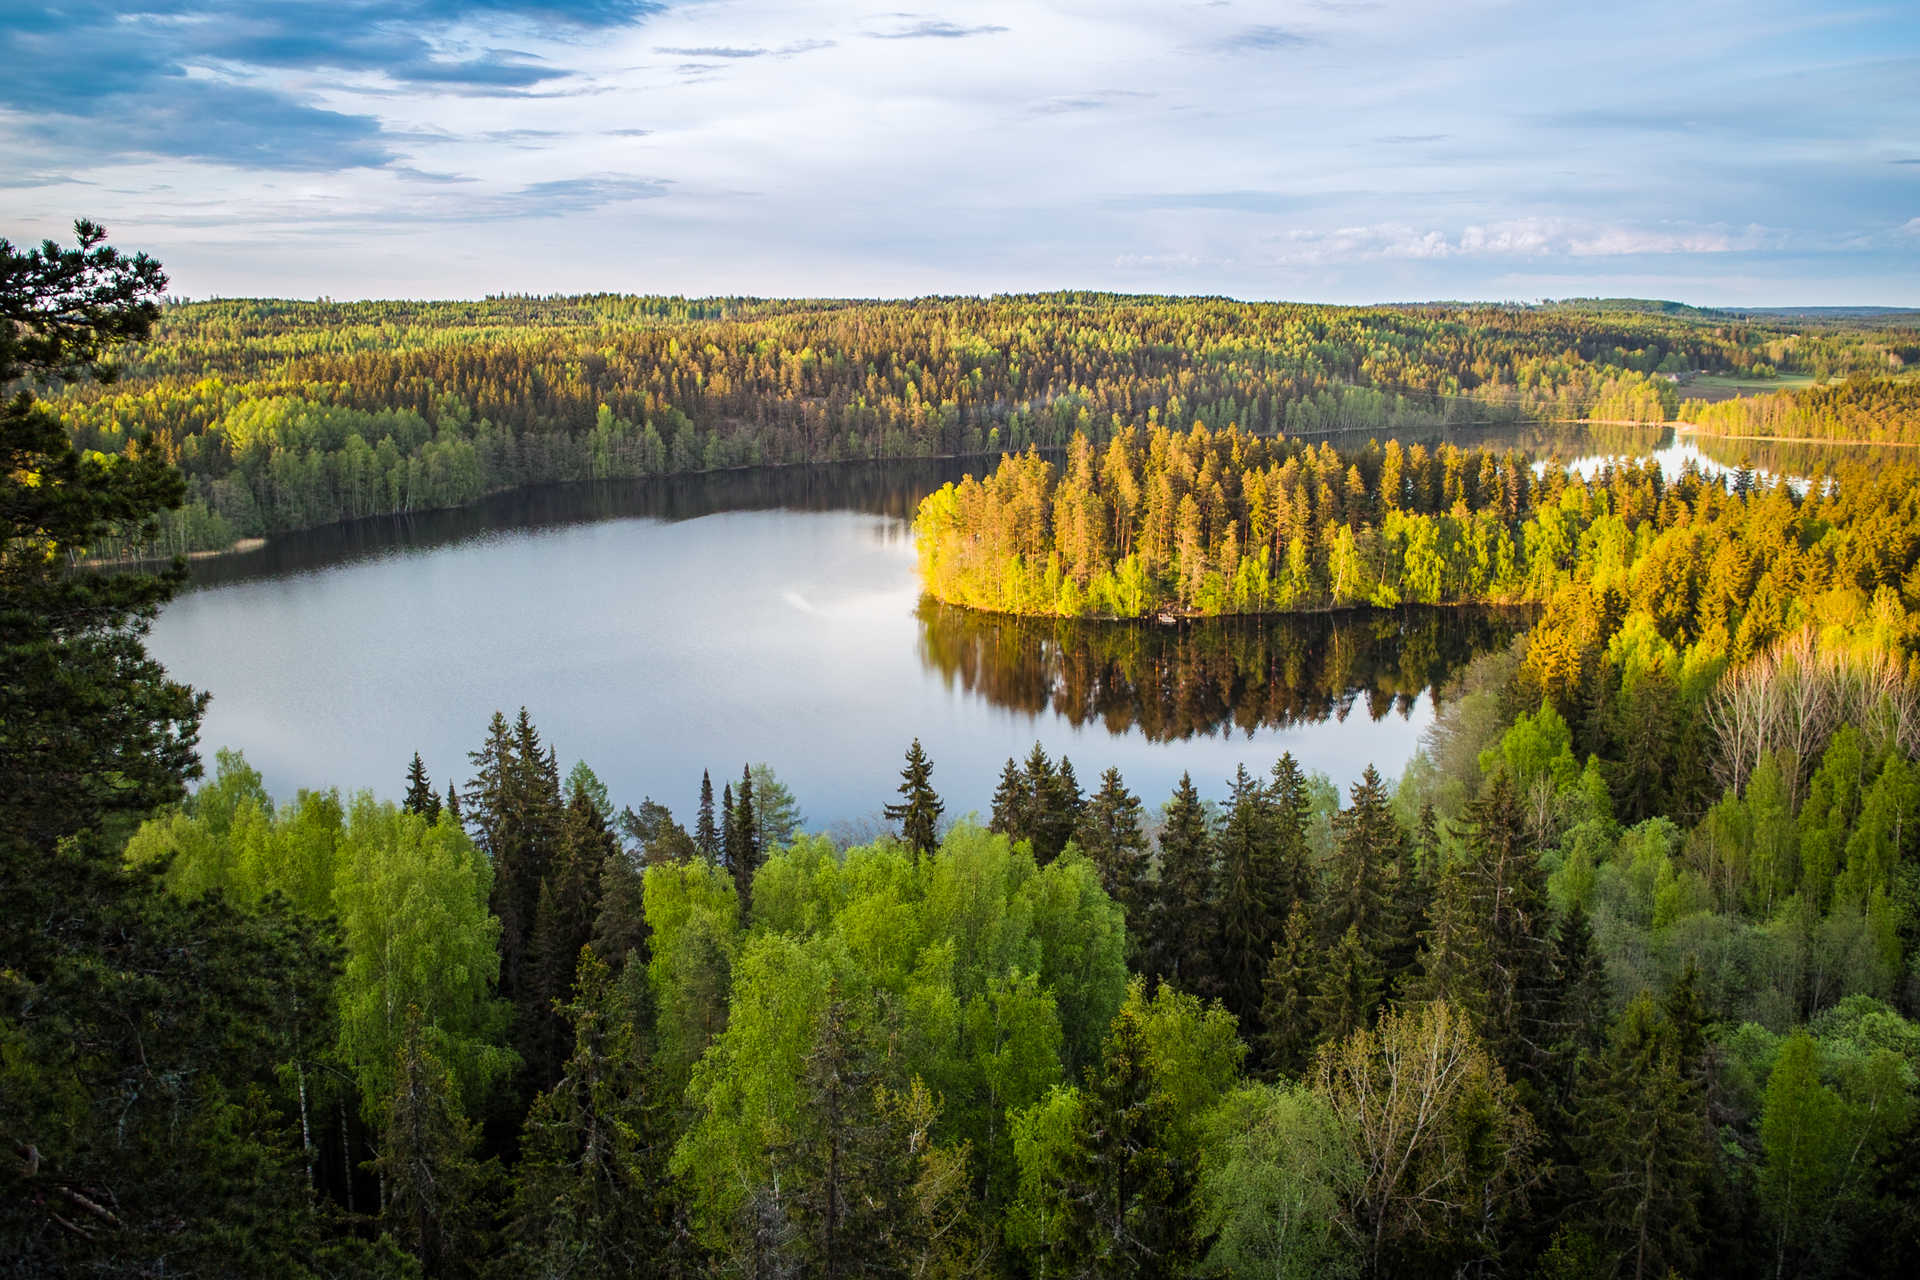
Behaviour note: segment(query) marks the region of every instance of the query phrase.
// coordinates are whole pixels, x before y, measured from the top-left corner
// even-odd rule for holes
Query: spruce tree
[[[1220,972],[1223,1002],[1239,1021],[1245,1035],[1252,1040],[1259,1037],[1263,986],[1269,960],[1285,921],[1284,907],[1276,913],[1275,819],[1269,790],[1241,765],[1232,782],[1228,813],[1217,838],[1219,866]]]
[[[723,850],[720,832],[716,824],[713,792],[709,770],[703,770],[694,840],[697,849],[701,857],[716,863],[721,860]]]
[[[1296,899],[1286,921],[1281,939],[1271,954],[1263,986],[1262,1037],[1255,1046],[1269,1071],[1284,1075],[1297,1075],[1304,1067],[1316,1043],[1314,1001],[1321,988],[1322,954],[1317,944],[1306,903]]]
[[[1063,756],[1057,767],[1032,782],[1034,801],[1030,825],[1037,859],[1044,866],[1057,858],[1071,839],[1084,814],[1086,802],[1079,786],[1070,760]]]
[[[1697,1259],[1700,1201],[1711,1156],[1702,1087],[1688,1076],[1678,1030],[1652,998],[1643,992],[1615,1022],[1607,1049],[1584,1072],[1575,1148],[1587,1189],[1582,1226],[1617,1258],[1618,1273],[1640,1280],[1690,1272]]]
[[[542,890],[558,848],[561,807],[557,765],[550,750],[545,750],[524,706],[511,727],[498,711],[493,715],[484,747],[471,755],[477,773],[466,790],[477,843],[494,865],[489,907],[500,922],[501,994],[512,1000],[524,1015],[536,1008],[530,971],[531,944]]]
[[[724,839],[726,864],[734,879],[740,907],[740,919],[745,923],[750,910],[753,879],[763,860],[754,809],[753,788],[749,769],[744,766],[738,792],[728,787]]]
[[[1386,787],[1371,765],[1350,791],[1350,806],[1335,817],[1335,848],[1319,920],[1321,939],[1329,946],[1337,945],[1349,929],[1354,930],[1361,945],[1377,958],[1382,957],[1395,936],[1396,921],[1392,918],[1390,871],[1398,862],[1404,837],[1390,809]]]
[[[573,1032],[571,1053],[557,1082],[535,1101],[526,1118],[510,1236],[518,1275],[612,1277],[651,1274],[669,1238],[663,1139],[645,1091],[645,1060],[629,983],[616,983],[606,965],[589,951],[580,956],[576,992],[563,1012]]]
[[[887,805],[884,812],[888,820],[900,823],[902,838],[918,857],[930,855],[937,845],[937,823],[945,807],[929,784],[932,766],[916,736],[908,750],[899,791],[901,803]]]
[[[1442,871],[1430,906],[1417,965],[1419,972],[1405,983],[1407,996],[1422,1002],[1444,1002],[1467,1017],[1476,1030],[1484,1027],[1488,1015],[1491,974],[1490,940],[1486,927],[1486,907],[1479,883],[1466,867],[1455,863]]]
[[[1193,1169],[1180,1152],[1172,1100],[1156,1088],[1143,1027],[1133,1010],[1124,1008],[1115,1020],[1100,1061],[1084,1087],[1074,1142],[1062,1164],[1059,1183],[1045,1189],[1061,1229],[1046,1246],[1044,1275],[1076,1278],[1172,1276],[1187,1275],[1195,1259],[1196,1243],[1192,1212]]]
[[[395,1063],[395,1088],[387,1103],[377,1166],[383,1188],[381,1218],[386,1231],[418,1260],[427,1277],[473,1274],[472,1263],[487,1252],[480,1237],[482,1172],[475,1156],[478,1134],[463,1112],[457,1084],[432,1047],[432,1033],[417,1006],[410,1006]]]
[[[1436,816],[1432,804],[1424,804],[1414,839],[1402,841],[1399,859],[1394,869],[1391,890],[1394,934],[1381,961],[1387,991],[1396,998],[1407,989],[1417,973],[1421,942],[1420,933],[1432,910],[1435,888],[1432,870],[1442,858]]]
[[[1005,835],[1012,842],[1028,839],[1028,814],[1031,807],[1027,778],[1017,763],[1010,756],[1006,762],[993,797],[991,815],[988,829],[992,832]]]
[[[599,904],[593,924],[592,945],[596,954],[607,957],[609,965],[617,974],[628,964],[646,965],[649,931],[644,912],[644,866],[638,852],[622,847],[616,842],[609,852],[601,872]]]
[[[1313,1020],[1316,1034],[1321,1041],[1337,1040],[1370,1025],[1379,1005],[1382,982],[1379,961],[1362,939],[1357,926],[1351,926],[1327,956],[1320,974],[1320,983],[1312,998]]]
[[[1207,997],[1218,996],[1219,982],[1216,960],[1219,932],[1217,912],[1217,876],[1210,820],[1189,774],[1184,773],[1165,809],[1159,837],[1159,876],[1151,947],[1154,973],[1191,994]]]
[[[599,914],[602,875],[609,861],[620,856],[619,846],[590,794],[576,786],[563,817],[560,845],[548,878],[542,883],[534,933],[530,941],[533,990],[527,1003],[528,1031],[521,1050],[531,1079],[543,1089],[557,1077],[565,1051],[567,1029],[556,1008],[575,989],[575,966],[583,949],[592,941]]]
[[[1269,782],[1272,853],[1268,892],[1275,914],[1283,918],[1290,914],[1296,901],[1310,904],[1315,887],[1308,842],[1308,827],[1311,817],[1311,801],[1306,778],[1291,753],[1283,753],[1272,769]]]
[[[899,1130],[882,1102],[895,1069],[869,1017],[861,1017],[841,996],[837,981],[832,983],[799,1079],[804,1106],[796,1133],[771,1153],[784,1209],[794,1228],[793,1256],[806,1275],[826,1278],[901,1274],[911,1231],[915,1136]]]
[[[1483,1033],[1487,1046],[1514,1077],[1537,1083],[1549,1060],[1558,984],[1550,908],[1545,889],[1545,875],[1518,798],[1503,773],[1467,813],[1475,828],[1469,842],[1469,871],[1477,877],[1488,946],[1488,1023]]]
[[[1075,838],[1099,871],[1104,890],[1124,911],[1131,948],[1138,952],[1146,938],[1150,858],[1143,826],[1143,805],[1126,787],[1117,768],[1108,767],[1101,776],[1101,786],[1087,806]]]
[[[440,798],[430,782],[420,755],[416,752],[413,756],[408,772],[408,785],[402,808],[426,817],[429,822],[437,820],[441,806]]]

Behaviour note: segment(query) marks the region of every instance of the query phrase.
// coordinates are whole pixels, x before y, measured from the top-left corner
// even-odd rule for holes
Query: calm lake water
[[[212,694],[202,748],[239,747],[282,799],[305,787],[369,788],[396,799],[416,749],[438,785],[466,776],[491,712],[526,706],[565,767],[584,758],[607,784],[617,806],[651,796],[690,820],[703,767],[720,787],[748,762],[766,762],[797,796],[810,829],[876,830],[911,738],[922,739],[950,816],[986,810],[1002,763],[1041,742],[1052,756],[1069,755],[1086,788],[1111,764],[1154,807],[1187,770],[1207,796],[1221,797],[1238,762],[1263,771],[1285,750],[1345,788],[1370,763],[1397,775],[1434,716],[1434,690],[1476,652],[1511,639],[1519,619],[1467,611],[1410,611],[1177,627],[1065,624],[982,617],[921,602],[908,519],[923,494],[985,463],[981,461],[805,468],[535,490],[454,512],[355,523],[277,539],[258,552],[196,563],[193,584],[156,622],[149,646],[176,676]],[[1575,442],[1561,457],[1595,453]]]

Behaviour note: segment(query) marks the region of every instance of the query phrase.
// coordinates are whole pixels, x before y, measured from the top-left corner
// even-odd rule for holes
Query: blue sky
[[[146,0],[7,0],[0,16],[0,233],[18,242],[60,232],[79,214],[105,221],[119,244],[155,253],[182,294],[380,297],[589,290],[883,296],[1075,287],[1335,301],[1638,294],[1705,304],[1920,304],[1920,5],[1759,1],[1638,3],[1028,1],[907,10],[786,0]]]

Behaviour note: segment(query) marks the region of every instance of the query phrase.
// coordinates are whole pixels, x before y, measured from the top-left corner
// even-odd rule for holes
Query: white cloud
[[[38,140],[34,119],[0,109],[0,172],[60,176],[85,186],[0,185],[0,230],[16,239],[57,231],[80,212],[107,221],[119,242],[156,253],[186,293],[470,294],[498,288],[869,294],[1085,286],[1344,299],[1487,295],[1508,271],[1583,276],[1594,293],[1655,260],[1681,278],[1743,279],[1754,255],[1782,263],[1765,281],[1802,280],[1807,296],[1753,301],[1882,301],[1912,278],[1911,170],[1883,162],[1894,139],[1920,134],[1920,96],[1893,91],[1899,60],[1920,51],[1912,23],[1862,31],[1807,0],[1783,0],[1761,27],[1703,27],[1684,7],[1633,0],[1600,33],[1583,9],[1536,15],[1522,32],[1498,0],[1365,5],[1173,6],[1146,0],[988,0],[900,15],[819,0],[711,0],[583,34],[500,27],[476,10],[440,55],[472,61],[500,48],[553,77],[496,91],[277,67],[270,79],[316,110],[377,122],[385,165],[272,172],[238,163],[100,154]],[[1839,280],[1866,280],[1882,297],[1827,295]],[[1791,36],[1818,30],[1819,56]]]

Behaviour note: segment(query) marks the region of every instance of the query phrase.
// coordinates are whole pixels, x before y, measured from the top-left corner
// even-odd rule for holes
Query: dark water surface
[[[760,470],[520,492],[454,512],[358,522],[275,539],[259,551],[197,562],[193,588],[167,608],[151,634],[151,648],[176,675],[213,694],[202,745],[240,747],[278,797],[311,786],[365,787],[396,797],[415,749],[439,784],[464,777],[492,710],[527,707],[566,765],[585,758],[624,805],[649,795],[689,818],[703,766],[720,782],[763,760],[793,789],[812,828],[867,823],[889,799],[909,740],[921,737],[951,815],[986,809],[1002,762],[1039,742],[1072,758],[1084,786],[1111,764],[1156,807],[1186,769],[1208,796],[1221,796],[1237,762],[1263,770],[1285,749],[1344,787],[1370,763],[1397,774],[1434,715],[1434,690],[1478,651],[1509,641],[1522,621],[1479,611],[1398,611],[1160,627],[1003,619],[922,603],[908,521],[923,494],[992,460]],[[1657,456],[1668,467],[1737,465],[1725,442],[1681,440],[1661,429],[1464,440],[1462,444],[1514,445],[1587,467],[1607,455]]]

